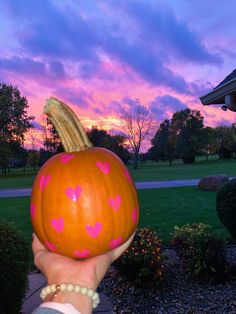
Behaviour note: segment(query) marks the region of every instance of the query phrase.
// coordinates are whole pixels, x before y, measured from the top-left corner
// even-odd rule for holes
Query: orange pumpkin
[[[42,243],[50,250],[77,259],[90,257],[104,253],[117,247],[126,241],[136,229],[139,215],[139,209],[136,190],[133,182],[123,162],[113,153],[107,149],[92,147],[78,119],[69,107],[52,97],[48,102],[45,110],[57,129],[60,136],[66,152],[55,155],[44,164],[38,173],[33,185],[30,208],[32,227]]]

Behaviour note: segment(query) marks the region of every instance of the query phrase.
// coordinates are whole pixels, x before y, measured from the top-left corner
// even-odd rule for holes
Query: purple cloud
[[[162,96],[157,96],[151,103],[149,107],[150,110],[155,116],[159,121],[164,121],[162,120],[167,119],[171,118],[172,114],[177,111],[184,109],[188,108],[187,107],[184,103],[177,98],[170,95],[164,95]]]
[[[163,6],[152,6],[149,1],[143,3],[134,1],[126,2],[122,1],[119,6],[124,10],[112,21],[108,11],[101,7],[96,6],[98,13],[92,15],[84,5],[82,10],[78,10],[79,3],[68,4],[64,2],[60,4],[47,0],[43,0],[39,3],[29,1],[26,6],[23,0],[14,0],[10,1],[2,0],[1,6],[7,14],[14,18],[14,23],[21,26],[16,33],[17,38],[22,48],[31,58],[35,56],[47,59],[51,71],[65,75],[63,68],[58,64],[53,63],[55,59],[63,61],[73,61],[78,68],[78,75],[85,80],[94,77],[95,71],[102,60],[103,53],[109,58],[127,65],[143,79],[153,85],[166,86],[180,93],[186,94],[190,93],[189,83],[179,74],[173,72],[166,64],[171,55],[175,53],[190,61],[206,63],[220,63],[219,57],[209,53],[186,24],[178,22],[172,11]],[[130,20],[136,20],[133,24],[129,22],[123,24],[124,29],[119,25],[124,13],[128,15]],[[110,6],[116,9],[116,1],[110,1]],[[137,38],[133,38],[133,31],[137,32]],[[104,80],[106,75],[103,75]]]
[[[17,57],[8,58],[4,58],[0,59],[0,69],[3,71],[10,71],[15,73],[27,75],[32,76],[40,76],[44,75],[45,76],[47,72],[45,65],[41,62],[35,61],[31,59],[27,58],[22,58],[15,56]]]
[[[37,130],[42,131],[43,129],[42,123],[41,125],[39,122],[38,122],[34,120],[35,121],[32,121],[33,128],[35,128]]]
[[[208,64],[221,64],[223,60],[218,54],[210,52],[202,42],[196,32],[191,29],[186,22],[179,21],[174,14],[173,10],[169,7],[158,2],[131,0],[130,1],[122,0],[118,2],[109,0],[105,3],[111,7],[115,7],[118,11],[120,10],[134,19],[138,26],[138,30],[142,35],[142,41],[149,46],[152,45],[156,49],[159,54],[164,52],[166,56],[176,55],[186,61]]]
[[[53,61],[49,63],[49,68],[52,75],[58,78],[64,78],[66,75],[64,67],[62,63],[58,61]]]
[[[109,112],[113,112],[117,114],[119,117],[122,114],[123,110],[123,108],[120,102],[118,101],[114,101],[110,102],[106,110]]]
[[[54,89],[53,94],[54,96],[59,98],[66,102],[69,102],[75,105],[80,108],[88,109],[92,106],[90,104],[95,102],[92,96],[92,95],[81,88],[65,87],[61,86],[58,88]]]
[[[18,74],[18,75],[29,78],[32,80],[43,83],[47,82],[47,85],[54,85],[55,78],[59,82],[64,79],[66,75],[63,64],[57,61],[50,62],[49,64],[38,61],[28,58],[23,58],[16,56],[9,58],[0,58],[0,69],[4,77],[4,81],[7,81],[8,73]]]

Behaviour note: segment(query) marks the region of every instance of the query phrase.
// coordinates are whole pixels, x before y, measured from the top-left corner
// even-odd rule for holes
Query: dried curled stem
[[[64,148],[66,152],[82,151],[92,147],[92,145],[87,135],[85,130],[80,121],[73,111],[66,104],[55,98],[51,96],[51,98],[47,100],[44,109],[44,113],[46,114],[53,124],[58,133],[61,140]]]

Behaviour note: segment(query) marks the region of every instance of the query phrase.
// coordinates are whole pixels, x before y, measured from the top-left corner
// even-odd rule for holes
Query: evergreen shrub
[[[218,190],[216,198],[216,208],[217,214],[220,220],[223,225],[227,230],[229,232],[233,239],[236,239],[236,179],[233,179],[227,182]]]
[[[197,224],[189,224],[179,227],[175,226],[172,238],[172,243],[177,249],[179,254],[182,259],[187,270],[194,278],[206,281],[224,282],[226,280],[228,269],[224,244],[224,240],[212,230],[211,226],[201,223]]]
[[[21,310],[22,300],[25,294],[27,289],[28,279],[28,274],[30,267],[29,257],[30,251],[30,246],[27,242],[24,237],[14,226],[14,225],[8,222],[0,221],[0,280],[1,284],[0,295],[0,313],[9,314],[18,314]]]

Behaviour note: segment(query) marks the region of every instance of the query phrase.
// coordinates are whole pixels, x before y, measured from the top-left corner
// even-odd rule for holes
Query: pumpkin
[[[120,246],[133,234],[137,226],[139,215],[139,208],[136,190],[135,186],[127,169],[121,160],[109,150],[92,146],[79,120],[69,107],[55,98],[50,98],[47,102],[44,111],[51,120],[58,132],[65,150],[49,159],[40,169],[35,179],[32,190],[30,209],[31,220],[33,228],[41,242],[51,251],[77,259],[87,258],[101,254]]]

